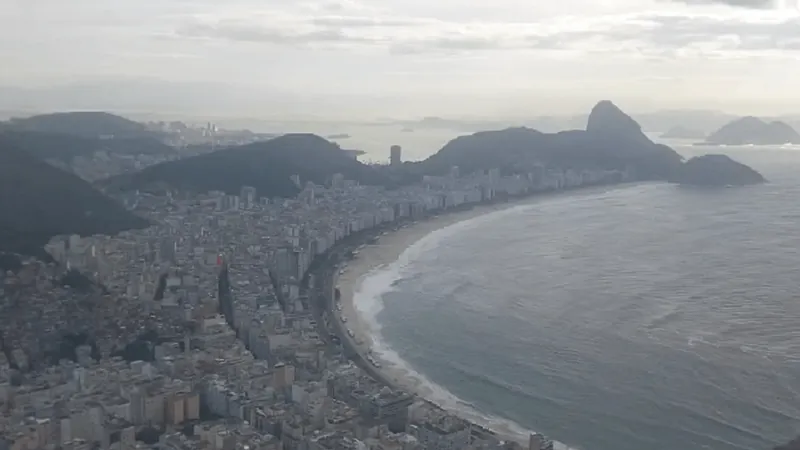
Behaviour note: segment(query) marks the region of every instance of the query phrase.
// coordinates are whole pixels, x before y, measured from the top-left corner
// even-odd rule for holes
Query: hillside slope
[[[554,167],[582,169],[587,168],[624,169],[628,166],[635,168],[640,177],[646,179],[664,179],[681,164],[682,158],[678,153],[668,147],[654,143],[646,137],[637,123],[609,101],[602,101],[595,106],[588,119],[586,130],[576,130],[550,134],[527,128],[510,128],[505,130],[481,132],[453,139],[439,151],[420,164],[422,171],[431,174],[444,173],[452,166],[459,166],[464,173],[498,167],[508,172],[523,171],[536,164]]]
[[[724,155],[718,154],[709,154],[691,158],[678,170],[670,181],[681,184],[697,186],[740,186],[764,183],[766,180],[759,172]]]
[[[77,112],[63,112],[40,115],[24,118],[15,118],[6,123],[7,128],[18,131],[25,131],[64,134],[89,138],[97,138],[103,136],[113,136],[117,138],[154,137],[153,133],[149,132],[144,125],[106,112],[84,111]]]
[[[0,131],[0,143],[26,152],[41,159],[55,159],[67,162],[78,156],[91,157],[95,152],[104,151],[112,154],[123,155],[150,154],[166,154],[176,152],[174,148],[166,145],[154,138],[148,137],[140,137],[105,139],[91,138],[59,133],[20,131],[12,130]]]
[[[257,188],[259,196],[282,197],[295,195],[300,189],[289,179],[293,175],[299,175],[302,183],[310,181],[320,184],[327,182],[334,173],[341,173],[347,178],[366,184],[381,184],[382,178],[379,173],[349,156],[336,145],[318,136],[310,134],[289,134],[267,141],[219,150],[211,153],[155,165],[133,174],[123,175],[106,180],[102,183],[110,189],[118,190],[143,189],[165,186],[199,192],[218,190],[237,195],[243,185]]]
[[[145,227],[149,225],[147,221],[129,212],[116,202],[96,190],[89,184],[76,176],[53,167],[9,143],[0,140],[0,252],[7,251],[39,256],[43,254],[41,247],[52,236],[62,234],[75,234],[88,235],[97,233],[112,234],[128,229]]]

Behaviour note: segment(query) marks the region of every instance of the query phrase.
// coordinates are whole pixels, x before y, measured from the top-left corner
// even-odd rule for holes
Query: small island
[[[337,134],[332,134],[327,136],[327,139],[332,140],[339,140],[350,139],[352,135],[345,133],[339,133]]]
[[[726,155],[710,154],[692,158],[682,164],[670,180],[672,182],[685,185],[715,187],[740,186],[764,183],[766,179],[758,172],[748,166],[735,161]]]
[[[681,126],[676,126],[671,128],[666,132],[661,134],[660,137],[666,139],[703,139],[706,137],[706,133],[700,130],[692,129]]]
[[[741,118],[729,123],[710,135],[701,145],[769,145],[800,144],[800,134],[785,122],[778,121],[766,122],[756,117],[749,116]]]

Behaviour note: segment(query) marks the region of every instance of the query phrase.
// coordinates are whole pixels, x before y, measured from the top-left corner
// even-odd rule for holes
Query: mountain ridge
[[[297,133],[281,136],[267,141],[223,149],[206,154],[155,165],[138,172],[105,179],[101,184],[113,190],[121,190],[159,186],[167,186],[195,191],[218,190],[237,195],[242,186],[254,186],[260,195],[274,197],[286,197],[294,195],[301,190],[289,178],[298,174],[302,182],[311,181],[320,184],[325,184],[334,173],[342,173],[346,178],[369,184],[380,184],[380,176],[377,171],[351,157],[337,145],[313,134]]]
[[[644,179],[666,179],[670,171],[679,166],[683,158],[676,152],[668,147],[653,142],[643,133],[639,124],[610,101],[605,100],[598,103],[592,110],[586,122],[586,129],[546,133],[524,127],[508,128],[504,130],[486,131],[459,137],[449,142],[438,152],[421,163],[428,173],[444,173],[452,166],[459,166],[465,173],[497,167],[512,171],[537,164],[566,168],[594,168],[623,170],[630,166],[635,167]]]

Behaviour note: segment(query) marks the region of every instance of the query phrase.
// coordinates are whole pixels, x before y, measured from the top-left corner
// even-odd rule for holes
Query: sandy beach
[[[483,413],[427,379],[424,375],[417,372],[384,343],[376,345],[375,338],[380,335],[373,320],[374,312],[368,309],[374,306],[370,292],[360,292],[365,280],[379,269],[396,262],[407,249],[429,234],[460,222],[488,214],[534,203],[559,195],[574,195],[576,191],[587,193],[597,190],[616,189],[633,185],[626,183],[617,185],[567,191],[532,196],[504,203],[481,205],[469,210],[447,213],[409,224],[405,227],[380,236],[377,243],[365,245],[340,273],[338,283],[342,310],[335,315],[346,317],[345,327],[353,332],[353,338],[344,335],[363,357],[367,355],[374,349],[373,357],[381,363],[380,374],[395,385],[422,398],[433,402],[454,414],[474,423],[490,429],[503,439],[512,440],[526,446],[531,431],[509,420]],[[555,442],[555,450],[573,450],[564,444]]]
[[[364,316],[364,305],[359,305],[359,291],[363,282],[374,270],[393,263],[398,260],[402,253],[412,245],[430,233],[456,223],[494,212],[512,208],[532,202],[533,198],[513,202],[478,206],[470,210],[444,214],[414,223],[395,231],[391,231],[380,237],[377,243],[367,245],[360,250],[356,258],[350,261],[339,277],[338,284],[341,295],[342,316],[346,317],[347,322],[343,325],[353,331],[354,337],[349,339],[363,356],[375,347],[374,357],[381,363],[381,373],[399,387],[439,404],[457,415],[491,429],[507,439],[526,440],[528,432],[520,427],[511,427],[509,422],[501,420],[491,420],[463,405],[459,408],[450,408],[451,404],[459,401],[445,392],[441,392],[429,383],[423,376],[404,364],[398,364],[396,358],[388,359],[378,351],[374,341],[375,333],[372,322]],[[450,401],[442,400],[442,397],[451,397]]]

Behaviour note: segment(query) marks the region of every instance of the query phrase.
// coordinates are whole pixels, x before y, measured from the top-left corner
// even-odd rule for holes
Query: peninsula
[[[692,158],[683,164],[670,181],[681,184],[699,186],[739,186],[764,183],[766,179],[758,172],[751,168],[735,161],[726,155],[712,154]]]

